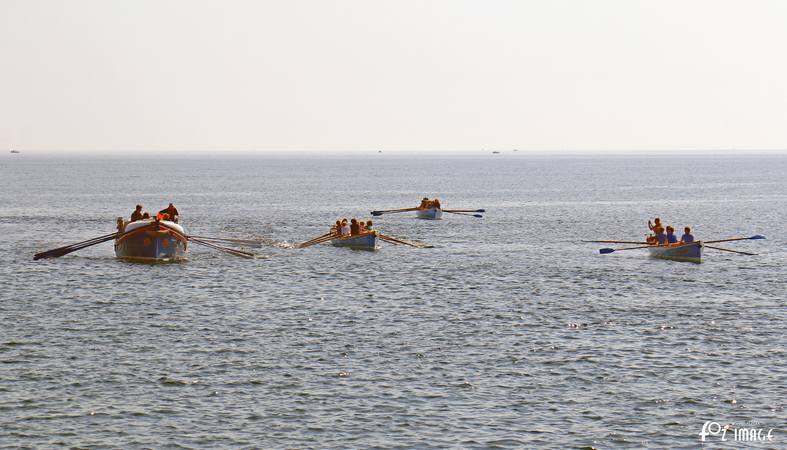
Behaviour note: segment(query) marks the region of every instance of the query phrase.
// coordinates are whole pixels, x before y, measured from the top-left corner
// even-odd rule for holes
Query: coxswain
[[[137,204],[135,209],[132,213],[130,219],[131,222],[136,222],[134,221],[142,220],[143,216],[143,214],[142,210],[143,206],[141,204]]]
[[[168,220],[170,220],[175,223],[178,223],[179,213],[177,209],[174,205],[173,203],[169,203],[168,207],[160,211],[159,210],[159,214],[166,214],[169,216]]]
[[[654,226],[653,230],[655,234],[655,237],[656,245],[665,245],[667,242],[667,237],[664,231],[664,227],[658,226],[659,227]]]

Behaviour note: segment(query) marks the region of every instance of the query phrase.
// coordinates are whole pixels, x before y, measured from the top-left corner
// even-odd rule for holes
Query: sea
[[[391,154],[374,152],[367,154],[290,154],[115,156],[23,153],[0,158],[0,448],[145,449],[278,448],[526,448],[549,449],[685,448],[787,448],[787,396],[787,156],[722,154],[566,155],[505,151],[498,154]],[[137,202],[153,213],[174,202],[188,235],[260,240],[262,245],[244,248],[258,256],[248,260],[192,243],[185,262],[146,264],[116,260],[111,241],[57,258],[33,261],[34,253],[114,232],[118,216],[129,216]],[[655,216],[679,231],[690,225],[696,239],[711,240],[762,235],[768,239],[726,242],[714,245],[755,255],[707,249],[701,264],[652,259],[642,248],[600,254],[599,249],[637,246],[586,242],[594,240],[642,241]],[[382,243],[378,251],[360,251],[323,244],[298,249],[295,244],[323,235],[338,218],[371,220],[383,234],[431,245],[428,249]],[[371,210],[416,207],[422,197],[439,198],[445,209],[484,209],[483,218],[446,213],[440,221],[418,220],[412,212],[371,216]]]

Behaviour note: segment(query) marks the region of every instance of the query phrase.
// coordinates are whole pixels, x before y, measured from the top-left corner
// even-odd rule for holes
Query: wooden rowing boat
[[[663,246],[655,246],[647,247],[651,257],[662,259],[687,262],[701,263],[702,253],[704,247],[702,241],[698,241],[688,244],[675,244]]]
[[[353,236],[344,236],[331,239],[331,245],[338,247],[348,247],[352,249],[365,250],[377,250],[378,236],[377,231],[372,231]]]
[[[118,258],[142,261],[171,261],[185,259],[187,252],[188,242],[185,231],[179,224],[164,220],[160,221],[153,219],[140,220],[128,223],[118,218],[118,229],[121,235],[115,241],[115,253]]]
[[[443,212],[441,208],[433,207],[432,208],[420,209],[416,210],[417,218],[421,219],[434,220],[438,220],[442,218]]]

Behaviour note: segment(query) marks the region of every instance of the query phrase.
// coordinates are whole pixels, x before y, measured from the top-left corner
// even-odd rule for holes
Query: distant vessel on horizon
[[[20,151],[16,150],[10,150],[10,153],[15,154],[17,154],[22,153]]]
[[[500,154],[500,152],[498,151],[492,151],[492,154]]]

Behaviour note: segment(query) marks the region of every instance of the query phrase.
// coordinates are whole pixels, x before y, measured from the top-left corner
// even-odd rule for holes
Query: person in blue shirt
[[[674,233],[674,228],[671,226],[667,226],[666,229],[666,240],[668,244],[675,244],[679,241],[678,240]]]
[[[694,237],[691,233],[691,231],[690,227],[685,227],[684,229],[684,233],[681,238],[680,242],[684,244],[693,243],[694,241]]]

